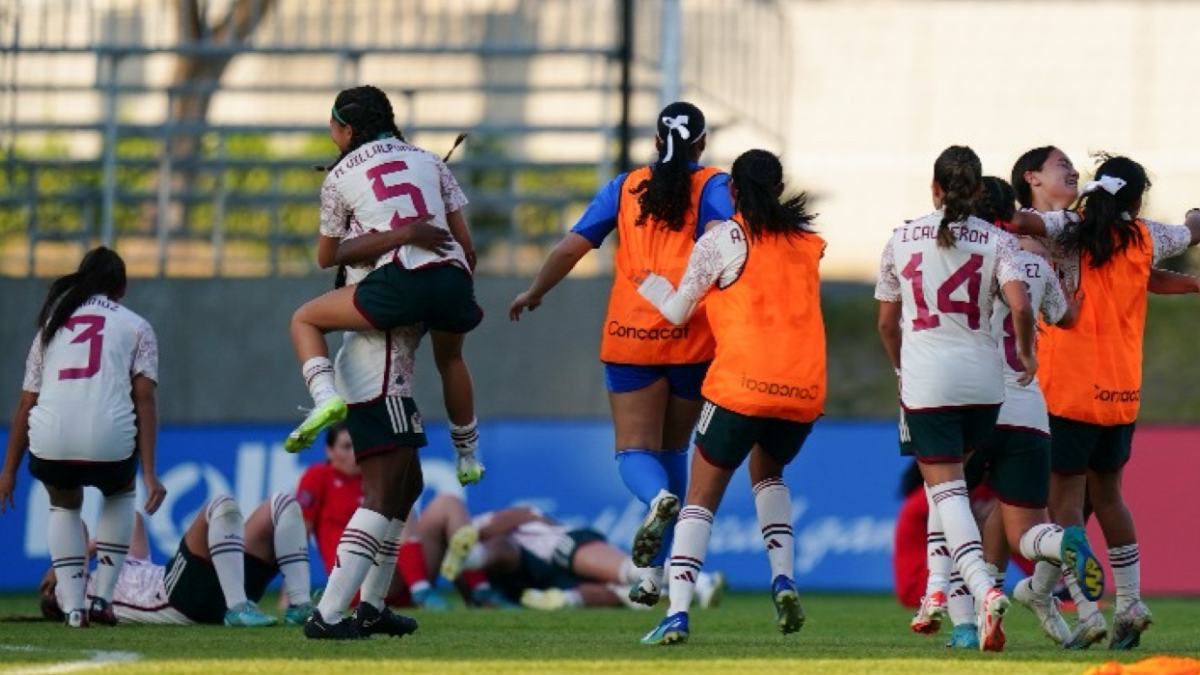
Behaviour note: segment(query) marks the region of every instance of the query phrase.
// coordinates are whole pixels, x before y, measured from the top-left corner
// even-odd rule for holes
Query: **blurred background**
[[[476,386],[489,479],[466,493],[474,510],[522,500],[621,537],[638,514],[616,477],[598,347],[613,241],[585,260],[537,313],[515,325],[506,321],[507,306],[606,179],[652,158],[654,114],[668,101],[690,99],[707,113],[710,141],[705,162],[725,166],[751,146],[781,153],[792,186],[815,196],[819,229],[829,242],[822,299],[830,345],[830,414],[788,476],[796,488],[800,584],[828,588],[890,589],[890,555],[901,462],[895,450],[895,383],[877,342],[872,287],[879,254],[893,226],[928,211],[932,160],[949,143],[968,143],[981,154],[986,172],[1007,178],[1015,157],[1034,146],[1057,144],[1086,175],[1096,151],[1127,153],[1147,166],[1154,180],[1145,215],[1171,223],[1200,202],[1199,62],[1192,52],[1200,1],[1168,0],[376,0],[0,0],[0,311],[0,408],[14,407],[35,317],[50,277],[73,270],[84,251],[100,242],[117,248],[134,274],[127,303],[155,325],[161,344],[162,470],[171,478],[172,500],[151,528],[160,553],[172,551],[181,525],[210,493],[232,491],[247,508],[272,489],[289,489],[302,466],[321,455],[284,456],[276,447],[308,399],[287,339],[287,319],[299,304],[331,287],[332,276],[315,268],[319,165],[336,156],[327,133],[328,110],[338,90],[367,82],[385,89],[408,139],[441,155],[462,130],[471,134],[450,164],[472,202],[466,211],[481,255],[477,290],[488,318],[466,343]],[[1139,513],[1148,590],[1200,592],[1199,583],[1171,565],[1169,533],[1149,523],[1198,510],[1169,488],[1193,472],[1200,425],[1200,390],[1189,348],[1200,328],[1200,300],[1153,298],[1147,330],[1146,373],[1130,501]],[[712,563],[735,569],[737,585],[759,584],[767,571],[748,496],[734,488],[719,520]],[[29,587],[45,565],[44,493],[22,473],[21,509],[0,519],[0,542],[24,547],[20,571],[0,578],[0,586]],[[440,383],[423,348],[416,394],[428,419],[442,418]],[[450,457],[444,427],[433,426],[428,468],[437,477]],[[1171,264],[1187,272],[1200,262],[1194,253]]]

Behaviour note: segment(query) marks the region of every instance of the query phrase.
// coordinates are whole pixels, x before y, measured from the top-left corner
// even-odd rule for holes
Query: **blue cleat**
[[[946,646],[950,648],[956,648],[976,650],[979,648],[978,627],[974,624],[968,623],[964,623],[953,626]]]
[[[275,617],[265,613],[252,601],[247,600],[227,610],[224,617],[224,625],[235,627],[264,627],[277,625],[278,621]]]
[[[772,585],[772,600],[776,610],[778,627],[781,633],[786,634],[798,632],[805,622],[805,617],[794,582],[786,576],[780,575],[775,578]]]
[[[1083,595],[1089,600],[1094,602],[1102,596],[1104,591],[1104,573],[1100,562],[1091,549],[1084,529],[1079,526],[1070,526],[1064,529],[1060,553],[1063,564],[1074,571]]]
[[[642,644],[651,645],[664,645],[681,644],[687,641],[689,637],[688,616],[687,612],[679,612],[664,617],[657,627],[640,640]]]
[[[302,626],[308,620],[312,613],[314,606],[310,601],[305,603],[296,605],[289,605],[285,611],[284,619],[284,623],[288,625]]]
[[[444,611],[450,608],[448,603],[431,585],[411,594],[412,601],[415,606],[421,609],[436,611]]]

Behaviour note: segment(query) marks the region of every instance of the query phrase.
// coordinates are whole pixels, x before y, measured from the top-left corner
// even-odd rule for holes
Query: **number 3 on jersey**
[[[398,212],[393,214],[390,224],[391,229],[397,229],[430,214],[419,187],[409,182],[400,182],[392,184],[385,182],[384,177],[389,175],[403,172],[408,169],[408,163],[399,160],[379,164],[368,170],[365,174],[371,181],[373,191],[378,201],[383,202],[399,197],[409,197],[415,216],[402,217]]]
[[[980,329],[980,319],[979,296],[982,284],[981,270],[985,259],[978,254],[972,254],[968,260],[948,277],[936,290],[936,309],[942,314],[963,314],[966,318],[968,327],[973,330]],[[908,263],[901,272],[901,276],[910,281],[917,312],[912,328],[913,332],[936,328],[942,324],[938,315],[931,312],[925,298],[921,266],[924,254],[919,252],[913,254]],[[968,298],[966,301],[952,299],[951,295],[965,282]]]
[[[83,330],[72,340],[70,344],[80,344],[86,342],[89,349],[89,353],[87,365],[83,367],[59,369],[59,380],[85,379],[93,377],[99,372],[102,360],[103,332],[106,320],[104,316],[88,315],[70,317],[64,324],[64,329],[72,331],[81,326],[85,326]]]

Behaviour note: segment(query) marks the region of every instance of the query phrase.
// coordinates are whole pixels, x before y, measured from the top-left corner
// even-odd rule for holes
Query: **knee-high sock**
[[[1032,527],[1023,534],[1019,541],[1020,554],[1029,560],[1061,562],[1061,549],[1063,537],[1063,527],[1045,522]]]
[[[781,478],[771,478],[760,482],[753,487],[753,491],[758,522],[766,548],[771,569],[772,580],[781,575],[791,579],[794,571],[795,547],[792,521],[790,492]]]
[[[616,458],[620,475],[627,488],[638,500],[647,505],[663,490],[668,490],[668,474],[656,456],[657,453],[643,449],[626,449],[618,452]]]
[[[394,575],[400,544],[400,537],[404,527],[404,521],[400,519],[391,519],[381,541],[381,545],[374,561],[374,565],[369,569],[361,588],[360,600],[378,608],[384,607],[384,601]]]
[[[993,586],[993,578],[988,574],[982,552],[979,530],[970,508],[966,483],[962,480],[953,480],[930,487],[930,496],[938,511],[946,538],[952,552],[954,561],[969,589],[978,602],[982,602]]]
[[[1062,574],[1062,567],[1060,563],[1049,561],[1038,561],[1031,576],[1031,589],[1038,597],[1044,597],[1053,594],[1056,585]]]
[[[1117,591],[1116,611],[1123,611],[1133,604],[1140,600],[1140,556],[1137,542],[1123,546],[1108,548],[1109,559],[1112,570]]]
[[[218,578],[228,609],[246,601],[244,578],[245,560],[243,534],[244,521],[238,505],[231,497],[222,495],[212,500],[204,513],[208,522],[208,546],[210,558]]]
[[[105,497],[97,525],[96,534],[96,554],[97,558],[95,595],[111,603],[116,584],[128,552],[133,533],[136,492],[131,490]]]
[[[369,572],[380,549],[390,523],[389,519],[379,513],[360,507],[354,514],[344,530],[338,546],[334,566],[329,577],[325,591],[318,605],[322,618],[329,623],[339,623],[343,618],[343,614]]]
[[[333,365],[328,357],[314,357],[303,363],[302,372],[307,386],[315,404],[319,406],[337,394],[335,384]]]
[[[976,620],[974,599],[964,582],[960,574],[952,571],[949,582],[948,605],[948,612],[952,623],[956,626],[964,624],[975,624]]]
[[[654,454],[665,472],[667,479],[667,491],[683,500],[687,494],[688,478],[689,445],[673,450],[665,450]],[[665,566],[673,545],[676,519],[671,522],[665,532],[659,552],[652,560],[652,567],[661,567]]]
[[[289,605],[302,605],[311,601],[311,582],[308,552],[308,542],[301,510],[298,503],[291,495],[284,493],[277,493],[272,496],[271,515],[273,526],[273,539],[276,561],[283,577],[283,589],[287,597]]]
[[[929,509],[927,519],[927,564],[928,572],[925,597],[937,591],[949,593],[949,581],[954,565],[944,532],[940,514],[933,501],[930,489],[926,484],[924,488]]]
[[[47,526],[48,542],[52,565],[55,574],[62,611],[68,615],[73,611],[85,609],[86,599],[86,581],[87,547],[80,510],[68,509],[51,506]]]
[[[1085,597],[1074,574],[1074,570],[1064,566],[1063,571],[1063,577],[1073,601],[1076,606],[1076,610],[1078,617],[1081,621],[1086,621],[1100,612],[1098,605]]]
[[[712,527],[713,513],[706,508],[692,505],[681,509],[676,526],[675,544],[670,558],[669,577],[670,614],[688,611],[695,593],[695,585],[703,564]]]

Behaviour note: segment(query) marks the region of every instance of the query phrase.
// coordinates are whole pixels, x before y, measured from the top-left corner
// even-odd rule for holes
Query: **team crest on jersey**
[[[411,421],[411,427],[414,433],[423,433],[422,419],[419,411],[414,411],[410,419]]]

